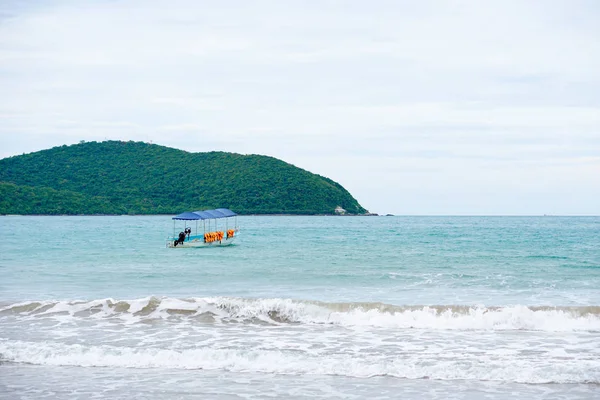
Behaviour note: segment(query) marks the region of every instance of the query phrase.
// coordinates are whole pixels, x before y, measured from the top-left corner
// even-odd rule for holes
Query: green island
[[[347,190],[333,180],[307,171],[272,157],[260,155],[245,155],[223,152],[194,153],[144,142],[122,141],[82,142],[78,144],[61,146],[32,153],[0,159],[0,214],[39,215],[72,215],[175,214],[185,211],[225,207],[242,214],[297,214],[301,215],[334,214],[342,209],[348,214],[367,214],[367,212]]]

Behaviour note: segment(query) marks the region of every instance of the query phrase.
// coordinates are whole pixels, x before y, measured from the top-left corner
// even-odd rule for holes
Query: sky
[[[0,1],[0,158],[86,141],[121,140],[143,141],[194,152],[219,151],[272,156],[339,182],[369,211],[381,214],[418,215],[600,215],[600,1],[511,0],[493,1],[240,1],[77,1]]]

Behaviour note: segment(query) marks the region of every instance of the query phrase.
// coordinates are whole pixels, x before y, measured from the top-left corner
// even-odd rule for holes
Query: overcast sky
[[[474,215],[600,214],[600,1],[194,1],[0,1],[0,158],[85,141],[109,139],[147,141],[192,152],[221,151],[272,156],[342,183],[366,209],[376,213]]]

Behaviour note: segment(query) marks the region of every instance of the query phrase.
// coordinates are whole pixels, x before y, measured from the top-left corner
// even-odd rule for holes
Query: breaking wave
[[[565,307],[525,306],[485,307],[481,306],[451,305],[399,306],[381,303],[332,303],[283,299],[253,299],[218,297],[176,299],[167,297],[148,297],[132,300],[101,299],[88,301],[41,301],[12,304],[0,306],[0,319],[9,317],[24,318],[69,318],[118,319],[133,323],[154,319],[186,319],[217,323],[224,322],[286,324],[330,324],[350,327],[355,326],[449,330],[527,330],[556,332],[567,331],[600,331],[600,306]]]
[[[301,375],[312,374],[360,377],[387,376],[409,379],[464,380],[469,379],[527,383],[600,383],[597,360],[564,360],[541,367],[538,359],[527,359],[497,360],[479,357],[468,359],[456,353],[444,358],[417,354],[401,357],[386,358],[339,354],[322,355],[262,349],[220,349],[201,347],[184,349],[119,347],[104,345],[100,346],[46,342],[39,343],[0,340],[0,360],[11,362],[58,366],[179,369],[197,369]]]

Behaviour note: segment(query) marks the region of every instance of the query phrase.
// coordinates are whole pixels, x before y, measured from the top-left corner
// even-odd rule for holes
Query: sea
[[[183,230],[181,222],[174,223],[168,216],[0,216],[0,399],[571,399],[600,399],[600,217],[311,216],[238,216],[236,222],[240,229],[234,246],[215,248],[166,248],[166,237]]]

